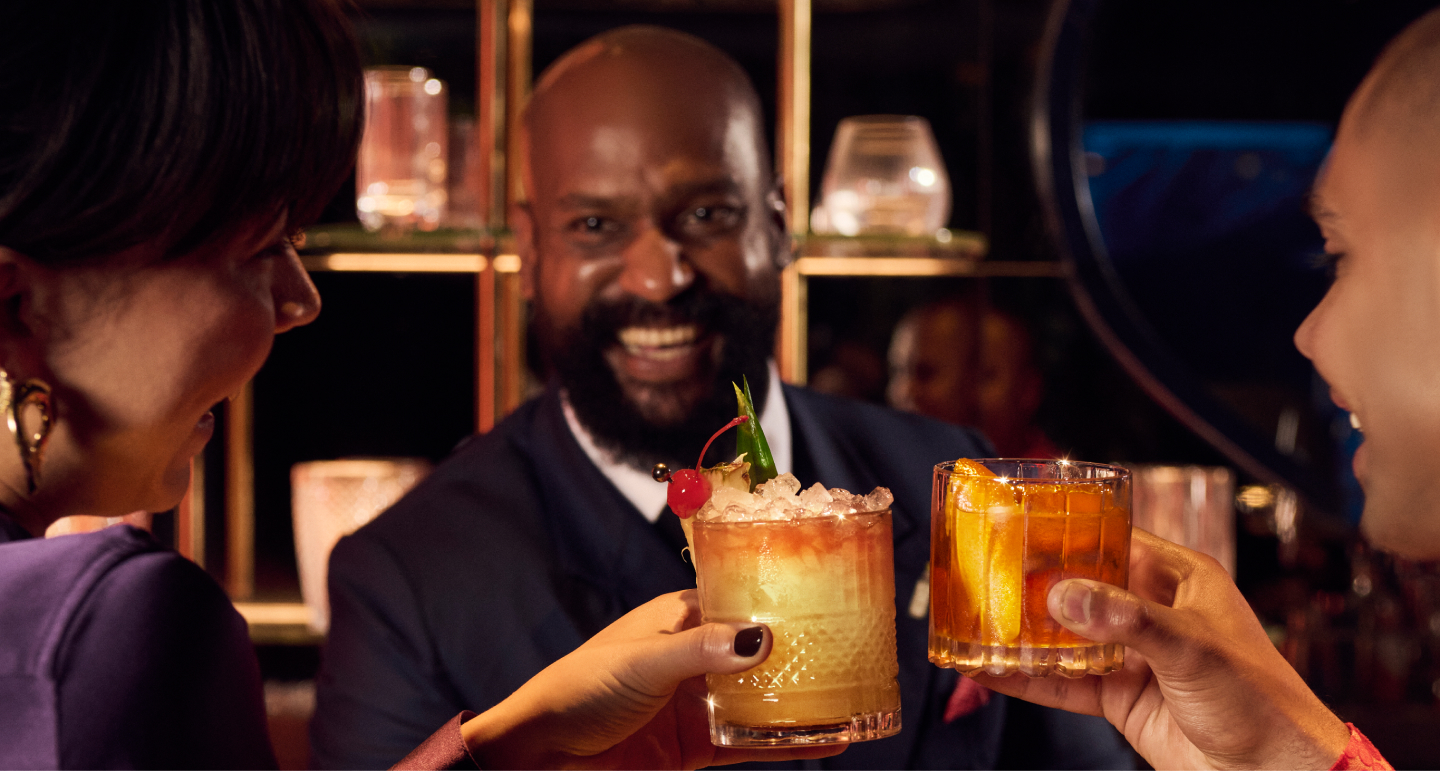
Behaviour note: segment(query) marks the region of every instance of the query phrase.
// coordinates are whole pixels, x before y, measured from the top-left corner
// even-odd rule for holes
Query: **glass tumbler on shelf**
[[[363,226],[369,231],[418,229],[433,230],[439,226],[446,207],[447,149],[446,86],[424,67],[377,67],[365,69],[366,118],[356,166],[357,214]]]
[[[1217,467],[1153,465],[1132,465],[1134,492],[1133,525],[1160,537],[1215,558],[1233,577],[1236,573],[1235,492],[1235,475],[1227,468]]]
[[[423,459],[409,458],[360,459],[301,462],[291,469],[292,515],[297,562],[303,597],[310,613],[310,628],[322,634],[328,629],[329,615],[327,581],[329,554],[340,538],[353,532],[391,506],[428,474],[431,465]]]
[[[1062,627],[1048,614],[1047,597],[1052,587],[1062,579],[1085,578],[1127,588],[1130,543],[1131,475],[1124,467],[1064,460],[984,460],[941,463],[935,467],[932,492],[932,564],[929,656],[932,663],[966,673],[985,672],[999,677],[1017,672],[1032,676],[1105,674],[1122,668],[1124,646],[1092,642]]]
[[[844,118],[837,127],[822,180],[820,202],[812,214],[812,228],[815,232],[848,236],[863,235],[928,236],[945,227],[951,208],[951,186],[928,121],[917,116],[874,115]]]

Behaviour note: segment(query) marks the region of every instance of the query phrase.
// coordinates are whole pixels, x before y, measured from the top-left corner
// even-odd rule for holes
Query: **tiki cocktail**
[[[1064,578],[1086,578],[1126,587],[1128,579],[1131,494],[1130,473],[1123,467],[1065,461],[962,460],[935,466],[932,496],[932,561],[929,657],[933,663],[965,672],[983,671],[1000,676],[1019,671],[1030,676],[1107,674],[1123,664],[1123,646],[1097,644],[1065,629],[1051,618],[1046,607],[1049,589]]]
[[[901,729],[895,632],[894,575],[890,490],[879,487],[864,497],[817,484],[803,491],[793,474],[778,474],[746,384],[735,388],[740,415],[709,440],[700,457],[723,431],[740,426],[735,460],[712,467],[671,471],[663,464],[655,466],[654,478],[668,483],[667,502],[681,520],[695,567],[704,622],[766,623],[774,635],[771,652],[762,664],[736,675],[708,675],[711,741],[719,746],[767,746],[861,741],[894,735]]]
[[[693,546],[704,622],[763,622],[771,628],[775,644],[764,663],[737,675],[708,675],[712,742],[724,746],[768,745],[859,741],[889,736],[900,731],[900,699],[895,637],[895,599],[890,494],[882,488],[864,498],[817,485],[798,494],[800,484],[788,473],[761,486],[756,495],[721,487],[693,519]]]

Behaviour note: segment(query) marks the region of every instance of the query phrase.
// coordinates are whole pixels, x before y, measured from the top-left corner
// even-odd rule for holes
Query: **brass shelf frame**
[[[783,381],[803,386],[808,378],[808,284],[811,277],[878,278],[917,279],[944,277],[993,278],[1062,278],[1066,275],[1063,264],[1055,261],[988,261],[972,258],[893,256],[799,256],[783,272],[781,278],[781,327],[777,342],[777,363]]]
[[[523,298],[520,283],[520,258],[499,245],[488,253],[423,253],[345,252],[303,255],[302,263],[309,272],[427,273],[474,274],[476,285],[477,432],[488,431],[497,419],[517,407],[523,392]],[[227,409],[225,443],[226,548],[225,585],[233,601],[248,600],[254,593],[254,529],[253,384],[248,384]],[[183,527],[192,555],[203,555],[203,509],[190,503],[204,497],[191,494],[182,508],[187,526]],[[255,611],[251,634],[270,635],[272,623],[263,611]],[[248,607],[269,604],[252,602]],[[288,631],[285,639],[295,638]]]

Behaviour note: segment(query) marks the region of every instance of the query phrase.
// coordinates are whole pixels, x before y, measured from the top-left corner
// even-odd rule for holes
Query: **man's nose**
[[[652,226],[646,228],[628,244],[623,254],[624,268],[619,280],[621,289],[634,296],[657,304],[666,302],[692,285],[695,279],[695,271],[682,255],[681,245],[658,228]]]

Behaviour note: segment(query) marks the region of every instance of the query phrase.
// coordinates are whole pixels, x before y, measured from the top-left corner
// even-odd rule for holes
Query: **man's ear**
[[[508,211],[508,219],[514,238],[514,244],[521,263],[522,292],[527,302],[533,302],[536,295],[535,289],[537,285],[538,275],[535,223],[529,203],[525,201],[510,204]]]
[[[795,239],[790,236],[788,229],[788,208],[784,193],[783,177],[776,175],[772,186],[765,196],[765,204],[766,214],[770,217],[775,233],[772,255],[777,270],[783,270],[792,262],[796,247]]]

